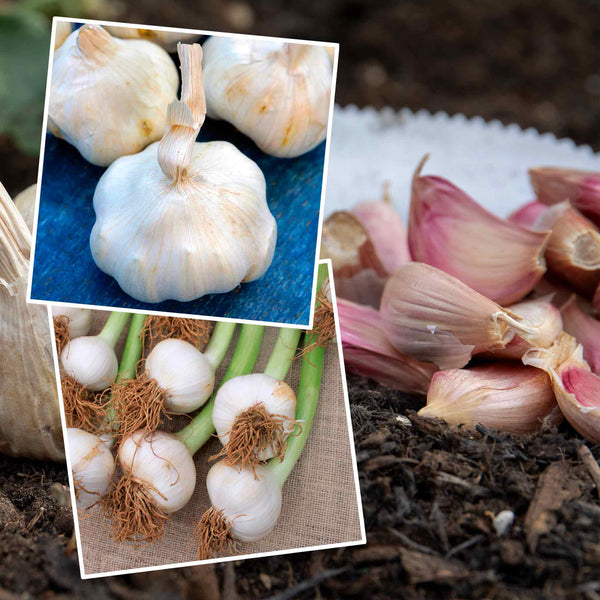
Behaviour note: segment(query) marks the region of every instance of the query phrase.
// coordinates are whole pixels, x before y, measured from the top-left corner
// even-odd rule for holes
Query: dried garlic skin
[[[117,26],[105,26],[105,29],[113,36],[123,39],[141,39],[153,42],[163,48],[168,52],[171,53],[176,51],[178,42],[185,42],[189,43],[197,41],[200,37],[200,34],[183,33],[175,31],[166,31],[127,27]]]
[[[33,231],[33,224],[35,212],[37,184],[33,184],[21,192],[15,197],[14,202],[25,221],[30,231]]]
[[[176,184],[163,173],[157,158],[159,144],[153,144],[140,153],[118,159],[101,177],[94,195],[95,223],[89,241],[94,260],[101,270],[114,277],[125,292],[137,300],[154,303],[169,299],[189,301],[211,293],[223,293],[232,290],[240,283],[260,278],[271,264],[275,248],[277,227],[266,201],[266,186],[264,177],[259,167],[231,144],[226,142],[194,143],[190,163],[183,178]]]
[[[157,45],[143,40],[121,40],[112,36],[99,25],[87,25],[72,33],[54,55],[48,117],[48,128],[50,132],[74,145],[86,160],[96,165],[107,166],[119,157],[136,153],[161,138],[166,129],[167,105],[176,98],[179,78],[175,65],[167,53]]]
[[[71,23],[67,22],[60,21],[56,23],[54,45],[54,50],[60,47],[66,40],[72,31],[72,27]]]
[[[315,147],[326,138],[331,93],[332,65],[325,47],[273,41],[213,36],[203,44],[203,65],[208,117],[224,119],[247,135],[266,153],[283,158],[297,157]]]
[[[64,461],[65,456],[62,438],[62,430],[56,380],[52,350],[53,338],[50,331],[49,309],[40,305],[26,303],[31,236],[23,219],[4,188],[0,184],[0,347],[4,350],[0,366],[0,452],[12,455],[44,460]]]

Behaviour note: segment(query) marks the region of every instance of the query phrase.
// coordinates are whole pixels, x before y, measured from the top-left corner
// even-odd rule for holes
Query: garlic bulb
[[[73,479],[76,491],[77,505],[79,509],[84,509],[99,501],[101,497],[108,489],[115,471],[115,462],[108,446],[97,436],[77,428],[67,428],[67,434]]]
[[[203,62],[208,116],[226,120],[252,139],[265,153],[284,158],[296,157],[312,149],[326,138],[332,79],[332,65],[326,50],[320,46],[238,37],[234,38],[215,36],[205,41]]]
[[[48,115],[48,127],[50,132],[74,145],[86,160],[96,165],[107,166],[121,156],[135,154],[163,136],[166,126],[167,106],[176,96],[179,81],[176,67],[167,53],[155,44],[142,40],[122,40],[113,37],[99,25],[86,25],[72,33],[54,55]]]
[[[100,391],[107,388],[115,379],[118,371],[118,361],[113,348],[110,344],[97,336],[83,336],[70,341],[63,349],[60,357],[62,366],[66,374],[75,379],[86,388],[93,391]]]
[[[120,466],[123,471],[131,476],[138,482],[145,485],[147,494],[157,506],[166,513],[171,513],[181,509],[186,505],[193,493],[196,481],[196,469],[191,455],[186,446],[173,435],[159,431],[149,433],[138,431],[124,439],[120,445],[117,457]]]
[[[54,49],[55,50],[61,46],[66,40],[71,33],[72,29],[71,23],[62,21],[58,21],[55,28]]]
[[[74,339],[82,336],[86,336],[90,331],[92,324],[92,312],[90,309],[58,305],[52,305],[51,309],[53,318],[63,316],[68,319],[68,326],[69,338],[73,340]]]
[[[291,434],[295,428],[294,419],[296,408],[296,396],[291,387],[284,382],[262,373],[254,373],[233,378],[222,385],[215,398],[213,413],[213,421],[218,437],[223,445],[227,445],[230,440],[230,435],[237,418],[244,413],[261,405],[269,416],[283,417],[281,424],[283,429],[281,443]],[[264,461],[276,456],[275,443],[270,444],[256,451],[258,461]]]
[[[142,39],[150,41],[160,46],[170,53],[176,51],[178,42],[194,42],[201,38],[199,34],[182,33],[177,31],[164,31],[139,28],[116,26],[105,26],[105,29],[113,36],[123,39]]]
[[[191,344],[180,339],[167,339],[157,344],[148,356],[145,365],[145,370],[148,377],[155,380],[164,392],[164,404],[168,411],[178,413],[189,413],[203,405],[209,398],[214,388],[215,373],[214,368],[208,358]]]
[[[61,420],[52,350],[52,340],[47,307],[26,303],[31,236],[26,224],[4,188],[0,183],[0,347],[3,353],[0,363],[0,452],[37,459],[63,461],[64,455]]]
[[[99,268],[115,278],[123,290],[135,299],[146,302],[160,302],[167,299],[189,301],[211,293],[225,293],[243,282],[260,278],[271,264],[276,243],[276,223],[267,206],[265,179],[259,167],[228,142],[194,143],[204,118],[204,104],[202,96],[201,47],[197,45],[180,45],[183,78],[182,101],[171,103],[168,116],[169,128],[162,141],[133,156],[124,157],[114,162],[101,178],[94,194],[96,221],[91,233],[90,244],[93,257]]]
[[[223,516],[231,525],[230,531],[234,538],[247,542],[259,540],[265,536],[273,529],[280,515],[282,503],[281,485],[268,467],[257,466],[254,472],[246,467],[240,470],[226,465],[223,460],[212,466],[208,473],[206,483],[209,496],[212,504],[215,509],[223,511]]]
[[[33,231],[33,224],[35,212],[37,184],[33,184],[21,192],[15,197],[14,201],[18,209],[26,223],[30,231]]]

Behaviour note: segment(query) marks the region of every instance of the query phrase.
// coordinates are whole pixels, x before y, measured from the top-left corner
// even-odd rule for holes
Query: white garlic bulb
[[[71,23],[68,22],[58,21],[55,28],[54,49],[55,50],[61,46],[66,40],[71,33],[72,29]]]
[[[213,412],[213,423],[220,440],[225,446],[229,442],[230,432],[237,416],[256,405],[263,404],[266,412],[272,415],[280,415],[288,419],[283,421],[284,438],[291,434],[295,428],[294,420],[296,409],[296,395],[289,385],[268,375],[260,373],[254,373],[233,378],[223,384],[216,395]],[[272,458],[275,454],[275,449],[271,446],[257,452],[257,458],[262,461]]]
[[[176,51],[178,42],[185,42],[189,43],[197,41],[200,37],[200,34],[183,33],[176,31],[164,31],[130,27],[114,26],[105,26],[105,29],[113,36],[123,39],[142,39],[150,41],[160,46],[170,53]]]
[[[161,431],[150,433],[138,431],[124,439],[119,447],[118,456],[119,465],[125,472],[130,474],[138,481],[147,484],[147,492],[157,506],[167,513],[175,512],[187,504],[194,491],[196,480],[196,469],[192,458],[185,444],[172,435]]]
[[[83,336],[72,340],[66,344],[61,353],[61,363],[66,375],[74,378],[84,387],[93,391],[100,391],[109,387],[116,377],[118,370],[118,361],[113,346],[102,338],[98,336]]]
[[[146,359],[145,370],[148,377],[155,380],[164,392],[164,404],[168,411],[179,413],[190,413],[206,403],[213,391],[215,377],[214,368],[206,356],[191,344],[179,339],[167,339],[160,342],[155,346]]]
[[[136,153],[163,136],[166,126],[167,105],[176,97],[179,80],[176,67],[167,53],[155,44],[142,40],[123,40],[113,37],[99,25],[86,25],[72,33],[54,55],[48,115],[48,127],[50,132],[74,145],[86,160],[96,165],[107,166],[119,157]]]
[[[232,145],[225,142],[194,143],[204,119],[201,67],[201,46],[180,45],[183,78],[182,101],[175,101],[169,109],[169,128],[161,142],[150,146],[141,153],[116,160],[100,179],[94,195],[96,221],[91,233],[90,245],[94,261],[101,270],[114,277],[125,292],[137,300],[156,303],[168,299],[189,301],[211,293],[226,293],[242,282],[258,279],[266,272],[272,261],[276,240],[276,223],[267,206],[265,180],[260,168]]]
[[[273,529],[280,515],[282,503],[282,496],[280,484],[268,467],[257,466],[254,473],[251,469],[244,468],[240,470],[226,465],[223,460],[212,466],[207,475],[207,488],[212,505],[218,510],[222,510],[225,518],[231,526],[231,534],[239,540],[248,542],[258,540],[264,537]]]
[[[86,336],[90,331],[92,323],[92,312],[90,309],[58,305],[52,305],[51,309],[53,317],[64,316],[68,318],[68,324],[69,338],[72,340],[79,337]]]
[[[77,493],[77,505],[80,509],[84,509],[99,501],[101,496],[108,490],[115,471],[115,461],[107,445],[97,436],[76,428],[67,428],[67,434],[73,479]]]
[[[205,41],[203,63],[206,88],[207,113],[209,117],[224,119],[248,136],[266,153],[283,158],[296,157],[312,149],[325,139],[329,113],[332,77],[332,64],[326,50],[321,46],[244,38],[234,38],[215,36]]]
[[[14,201],[18,209],[26,223],[30,231],[33,231],[33,225],[35,210],[37,185],[33,184],[21,192],[15,197]]]

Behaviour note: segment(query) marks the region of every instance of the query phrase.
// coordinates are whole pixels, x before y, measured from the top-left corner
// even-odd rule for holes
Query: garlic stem
[[[264,331],[264,326],[246,324],[242,326],[239,338],[230,364],[222,380],[221,385],[230,379],[237,376],[251,373],[258,357]],[[186,445],[191,455],[195,454],[208,440],[214,432],[214,427],[212,421],[215,394],[200,412],[188,425],[174,435]]]
[[[130,317],[130,313],[113,311],[109,317],[101,332],[97,335],[100,338],[112,347],[114,347]]]
[[[224,359],[230,344],[231,339],[235,330],[236,324],[227,322],[216,322],[210,341],[205,350],[204,355],[214,370],[215,370]]]
[[[118,383],[128,379],[134,379],[136,376],[136,367],[142,355],[144,342],[142,334],[144,330],[146,320],[148,315],[135,313],[132,317],[127,336],[122,356],[116,381]]]
[[[168,106],[167,117],[167,130],[159,143],[158,152],[158,162],[165,175],[175,183],[179,183],[189,164],[193,147],[199,132],[204,122],[206,111],[202,72],[202,47],[198,44],[183,44],[179,43],[177,48],[181,63],[182,83],[181,100],[175,100]]]
[[[289,438],[284,459],[280,462],[276,459],[271,460],[268,467],[276,478],[280,486],[284,484],[299,459],[308,438],[316,411],[321,384],[324,358],[324,347],[316,346],[303,357],[297,397],[296,420],[302,424],[302,428],[299,434]],[[310,345],[314,335],[306,335],[305,346]]]
[[[298,329],[280,328],[277,339],[267,364],[263,373],[281,381],[285,380],[293,362],[300,337],[302,332]]]

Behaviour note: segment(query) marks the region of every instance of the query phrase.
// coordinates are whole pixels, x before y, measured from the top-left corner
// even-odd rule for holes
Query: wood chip
[[[578,453],[580,458],[585,467],[587,468],[596,486],[596,490],[600,499],[600,467],[598,463],[589,449],[586,445],[579,446]]]

